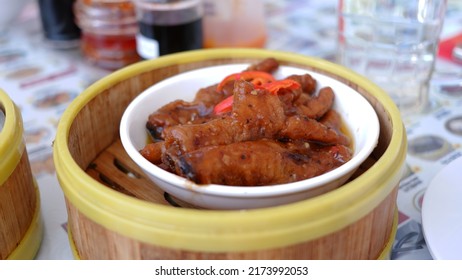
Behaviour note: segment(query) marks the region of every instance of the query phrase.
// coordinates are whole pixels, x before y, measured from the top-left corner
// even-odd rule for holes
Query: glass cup
[[[339,0],[338,13],[338,24],[339,28],[338,41],[337,62],[363,75],[381,87],[389,94],[403,114],[418,113],[427,108],[429,84],[434,67],[440,35],[443,24],[447,1],[441,0]]]

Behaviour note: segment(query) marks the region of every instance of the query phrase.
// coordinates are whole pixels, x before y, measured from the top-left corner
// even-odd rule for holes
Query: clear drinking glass
[[[442,29],[447,2],[446,0],[339,0],[338,13],[338,22],[339,26],[337,62],[363,75],[381,87],[389,94],[403,114],[420,112],[425,109],[428,104],[428,96],[429,82],[434,68],[440,33]]]

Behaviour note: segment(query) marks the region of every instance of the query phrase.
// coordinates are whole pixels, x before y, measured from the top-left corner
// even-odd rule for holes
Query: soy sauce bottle
[[[138,53],[142,58],[147,59],[155,58],[159,56],[184,51],[198,49],[202,48],[203,40],[202,29],[203,7],[202,0],[134,0],[139,28],[139,32],[137,36],[137,49]]]
[[[64,49],[77,47],[80,43],[81,31],[74,21],[73,7],[75,0],[38,0],[39,11],[46,44],[50,47],[58,49]]]

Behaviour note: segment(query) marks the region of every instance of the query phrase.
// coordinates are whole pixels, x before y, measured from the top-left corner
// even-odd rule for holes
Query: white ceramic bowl
[[[191,101],[198,90],[203,87],[215,84],[229,74],[241,71],[249,65],[243,64],[226,65],[209,67],[182,73],[164,80],[152,86],[143,92],[130,103],[122,117],[120,127],[120,135],[122,144],[128,154],[141,168],[153,182],[165,191],[177,198],[197,206],[214,209],[245,209],[266,207],[280,205],[298,201],[327,192],[342,185],[371,153],[377,144],[380,128],[376,112],[365,98],[350,87],[328,76],[302,69],[286,66],[280,66],[278,71],[273,74],[277,78],[283,78],[293,74],[301,74],[308,73],[317,80],[318,87],[331,86],[335,93],[334,109],[340,113],[353,138],[354,146],[354,154],[351,160],[339,167],[322,175],[313,178],[291,183],[267,186],[250,187],[246,186],[229,186],[212,184],[208,185],[200,185],[162,169],[151,163],[140,154],[139,150],[145,146],[147,134],[145,126],[148,116],[160,107],[173,100],[180,99]]]

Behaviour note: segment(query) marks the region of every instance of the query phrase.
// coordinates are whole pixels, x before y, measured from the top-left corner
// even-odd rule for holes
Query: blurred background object
[[[204,0],[204,48],[229,47],[245,47],[264,48],[267,38],[267,34],[264,5],[263,1],[259,0],[248,1],[240,0]]]
[[[397,105],[402,114],[417,113],[427,110],[429,105],[428,98],[429,83],[434,69],[440,36],[444,20],[447,0],[422,1],[412,0],[385,0],[381,1],[363,0],[340,0],[338,8],[339,21],[338,54],[338,62],[370,79],[385,90]]]
[[[74,19],[73,7],[75,0],[38,0],[41,21],[45,39],[49,46],[58,49],[64,49],[77,47],[79,43],[81,32]]]
[[[115,70],[140,60],[136,48],[136,35],[138,31],[138,27],[133,2],[129,0],[76,0],[74,7],[74,11],[77,25],[82,29],[81,47],[83,56],[92,64],[110,70]]]
[[[0,36],[1,36],[7,32],[10,26],[19,15],[23,9],[25,5],[29,0],[13,0],[15,1],[7,0],[0,0],[0,7],[1,5],[0,14]]]
[[[462,62],[462,39],[460,42],[456,44],[453,50],[452,54],[454,58],[455,59],[461,62]]]
[[[202,30],[203,6],[202,0],[133,0],[135,4],[139,28],[139,32],[137,36],[137,45],[138,53],[142,58],[147,59],[155,58],[162,55],[183,51],[198,49],[202,48],[203,35]]]

